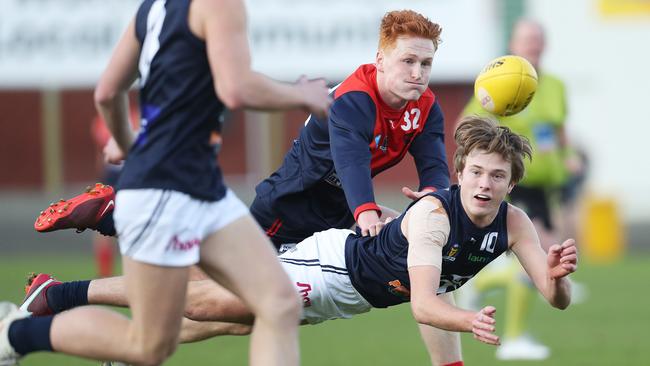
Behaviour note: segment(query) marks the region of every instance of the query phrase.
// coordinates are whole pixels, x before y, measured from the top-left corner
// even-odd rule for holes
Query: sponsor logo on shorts
[[[182,241],[175,235],[174,235],[166,247],[165,251],[180,251],[185,252],[190,250],[200,245],[200,239],[196,238],[186,240]]]
[[[299,293],[302,297],[303,303],[304,308],[312,306],[311,305],[311,301],[309,297],[309,295],[312,289],[311,285],[310,285],[306,283],[296,282],[296,284],[299,288]]]

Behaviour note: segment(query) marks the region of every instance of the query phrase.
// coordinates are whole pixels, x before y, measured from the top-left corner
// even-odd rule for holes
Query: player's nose
[[[420,65],[416,64],[411,69],[411,77],[414,81],[418,81],[421,80],[422,76],[422,68]]]

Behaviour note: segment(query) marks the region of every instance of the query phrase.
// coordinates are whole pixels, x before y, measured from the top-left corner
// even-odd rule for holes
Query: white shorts
[[[345,240],[353,231],[342,229],[331,229],[326,231],[319,232],[297,244],[295,247],[280,255],[279,258],[285,270],[296,287],[303,300],[304,307],[302,319],[311,324],[315,324],[327,320],[341,318],[349,318],[354,315],[370,311],[371,305],[356,291],[351,282],[345,265]]]
[[[224,198],[215,202],[197,200],[186,194],[175,191],[155,189],[130,189],[117,191],[114,218],[121,253],[136,261],[155,265],[177,267],[189,266],[198,263],[200,255],[200,244],[203,239],[248,213],[248,209],[236,196],[232,191],[228,190]]]

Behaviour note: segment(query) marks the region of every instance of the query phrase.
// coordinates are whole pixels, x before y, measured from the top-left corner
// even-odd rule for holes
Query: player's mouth
[[[483,194],[478,194],[473,197],[480,202],[487,202],[491,201],[491,197],[487,195]]]

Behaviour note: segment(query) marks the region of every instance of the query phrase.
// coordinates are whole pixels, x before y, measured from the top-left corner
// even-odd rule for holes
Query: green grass
[[[650,257],[634,257],[612,265],[600,266],[582,264],[575,278],[586,285],[590,291],[587,303],[575,305],[564,311],[554,310],[538,299],[532,312],[531,327],[533,335],[552,348],[552,358],[543,362],[507,362],[512,365],[650,365],[650,355],[647,346],[647,329],[650,324],[650,299],[647,282]],[[351,320],[337,320],[314,326],[301,327],[302,364],[312,366],[363,365],[428,365],[428,359],[407,304],[392,309],[376,310]],[[62,280],[87,278],[95,273],[92,260],[86,257],[46,257],[42,258],[8,257],[3,255],[0,259],[0,291],[2,300],[21,301],[25,274],[30,271],[53,272]],[[248,337],[222,337],[195,344],[181,346],[166,365],[246,365]],[[466,365],[492,365],[501,364],[494,359],[494,348],[474,341],[471,337],[463,335],[463,348]],[[98,363],[63,356],[42,353],[28,356],[21,365],[97,365]],[[505,312],[501,295],[489,296],[487,300],[498,307],[498,316]]]

